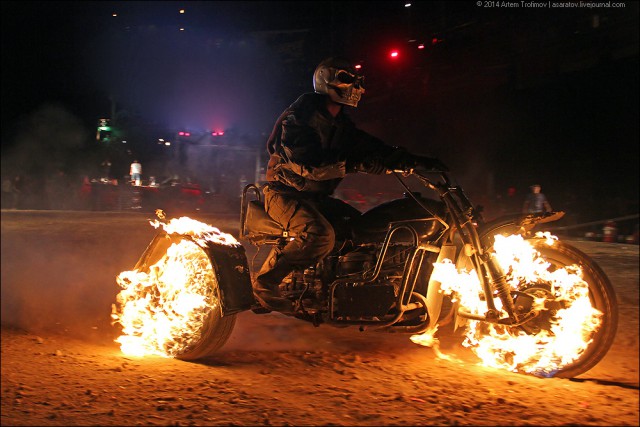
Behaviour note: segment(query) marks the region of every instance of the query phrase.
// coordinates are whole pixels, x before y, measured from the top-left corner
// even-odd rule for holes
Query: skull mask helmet
[[[356,107],[362,95],[365,91],[363,84],[364,77],[357,74],[350,61],[342,58],[329,58],[322,61],[317,67],[314,73],[314,89],[316,93],[326,94],[330,96],[331,100],[337,103],[346,105]]]

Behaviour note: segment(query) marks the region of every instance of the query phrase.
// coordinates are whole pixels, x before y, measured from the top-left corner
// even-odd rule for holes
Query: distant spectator
[[[92,200],[94,192],[92,186],[91,182],[88,176],[86,174],[82,179],[82,183],[79,189],[78,193],[78,197],[79,207],[82,209],[91,209],[92,207],[93,200]]]
[[[68,208],[68,200],[71,194],[71,190],[68,182],[68,178],[63,170],[58,170],[55,174],[50,177],[47,181],[46,189],[49,200],[49,208],[56,210],[63,210]]]
[[[134,160],[130,167],[130,172],[131,180],[135,186],[140,186],[141,184],[142,167],[141,163],[137,160]]]
[[[1,200],[2,204],[2,208],[8,208],[13,206],[13,184],[11,179],[5,178],[2,183],[2,198]]]
[[[12,185],[13,200],[12,205],[12,209],[20,209],[22,204],[22,194],[24,187],[22,178],[20,175],[16,175],[13,180]]]
[[[545,195],[541,191],[541,185],[535,184],[530,186],[531,192],[526,196],[523,207],[523,213],[540,213],[551,212],[552,210],[551,206],[548,201]]]
[[[103,178],[109,179],[110,177],[110,172],[112,164],[110,160],[106,159],[101,163],[102,177]]]

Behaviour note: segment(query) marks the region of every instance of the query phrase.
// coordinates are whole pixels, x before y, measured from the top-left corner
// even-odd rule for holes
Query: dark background
[[[301,93],[312,90],[312,74],[317,62],[329,55],[344,55],[363,66],[367,91],[358,109],[350,113],[359,126],[393,144],[442,159],[473,199],[484,205],[489,216],[519,209],[530,184],[539,183],[555,209],[568,211],[567,225],[638,214],[638,2],[619,2],[626,7],[525,8],[478,7],[475,2],[418,2],[407,8],[403,2],[31,2],[2,2],[2,177],[18,174],[45,178],[63,169],[69,176],[95,175],[104,156],[112,158],[115,177],[126,175],[133,156],[141,160],[147,174],[172,174],[157,137],[175,138],[177,130],[189,129],[194,133],[225,129],[225,139],[202,142],[246,148],[244,160],[215,160],[196,151],[181,157],[182,165],[199,163],[200,176],[208,164],[233,166],[225,178],[234,183],[240,178],[232,172],[260,152],[276,116]],[[95,141],[97,119],[111,118],[121,132],[108,148]],[[391,181],[377,179],[375,188],[385,194],[400,191]],[[366,194],[372,187],[358,176],[344,182]],[[396,61],[387,56],[392,48],[401,52]]]

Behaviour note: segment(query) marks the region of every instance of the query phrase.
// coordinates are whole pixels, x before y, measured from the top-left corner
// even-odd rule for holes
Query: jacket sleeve
[[[369,172],[372,166],[382,166],[387,169],[391,170],[401,168],[408,160],[411,156],[404,148],[392,146],[385,143],[381,140],[355,127],[352,128],[350,137],[353,142],[350,149],[347,153],[347,159],[346,170],[348,173],[359,172]]]
[[[381,174],[384,170],[408,170],[418,168],[425,170],[446,172],[450,169],[436,158],[412,154],[402,147],[391,146],[359,129],[353,128],[353,139],[355,143],[347,156],[347,162],[346,169],[347,173],[360,172]]]

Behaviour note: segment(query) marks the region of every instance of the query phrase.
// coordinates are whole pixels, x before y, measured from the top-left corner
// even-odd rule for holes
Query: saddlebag
[[[254,184],[248,184],[243,191],[241,205],[240,232],[240,238],[249,240],[252,244],[276,244],[281,242],[283,238],[287,238],[291,236],[289,232],[269,216],[264,207],[264,204],[260,196],[260,189]],[[247,192],[253,191],[255,196],[255,200],[248,200]]]

